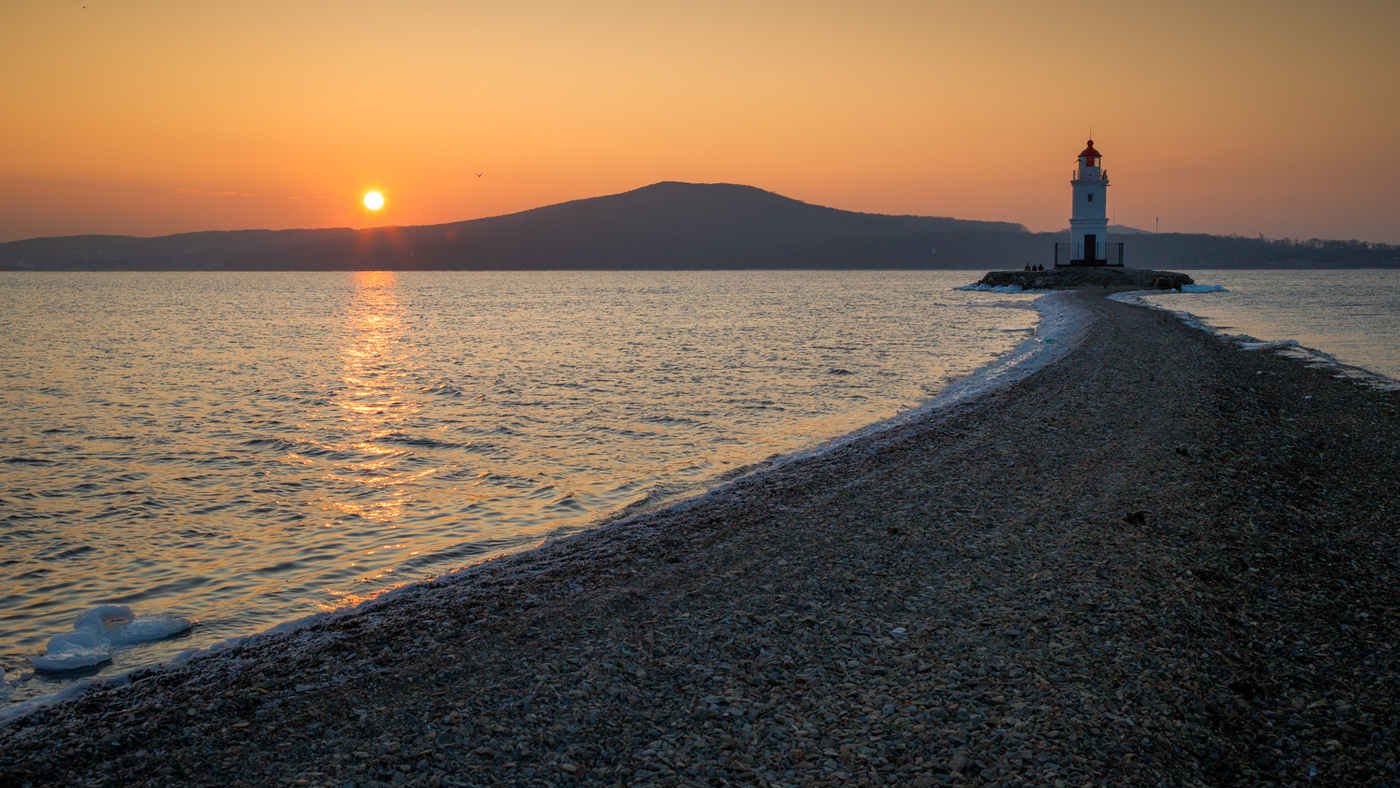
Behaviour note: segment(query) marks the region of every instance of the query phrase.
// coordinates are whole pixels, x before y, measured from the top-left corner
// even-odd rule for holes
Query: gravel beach
[[[1336,378],[1334,370],[1239,347],[1182,324],[1169,313],[1121,304],[1087,292],[1069,296],[1098,317],[1082,344],[1064,359],[1000,391],[736,482],[720,492],[496,561],[399,594],[368,609],[104,688],[0,726],[0,785],[533,785],[993,785],[1400,785],[1400,537],[1400,396]]]

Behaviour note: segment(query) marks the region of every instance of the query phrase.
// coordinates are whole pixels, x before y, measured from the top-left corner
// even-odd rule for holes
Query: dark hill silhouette
[[[1067,240],[1067,233],[1031,233],[1015,223],[859,213],[808,204],[749,186],[664,182],[620,194],[573,201],[502,216],[439,225],[350,229],[208,232],[149,238],[86,236],[34,239],[0,244],[0,269],[71,270],[408,270],[757,269],[786,268],[839,269],[994,269],[1053,262],[1053,242]],[[1160,268],[1359,267],[1400,265],[1400,247],[1351,241],[1296,241],[1180,234],[1145,234],[1128,237],[1126,252],[1130,266]]]
[[[175,270],[217,267],[226,260],[241,254],[352,235],[355,231],[351,227],[307,230],[280,230],[204,231],[149,238],[108,235],[88,235],[36,238],[0,244],[0,269],[37,269],[41,270],[110,269]]]
[[[154,238],[83,236],[34,239],[0,245],[0,268],[73,269],[222,269],[239,270],[451,269],[484,270],[801,267],[808,246],[830,241],[945,232],[997,231],[1025,234],[1024,226],[1012,223],[858,213],[808,204],[749,186],[664,182],[620,194],[573,201],[501,216],[439,225],[350,229],[192,233]],[[928,267],[927,248],[918,262]]]
[[[374,229],[287,249],[270,249],[243,255],[229,261],[229,267],[259,269],[284,267],[290,263],[307,269],[392,268],[471,270],[756,268],[801,267],[805,246],[824,242],[939,232],[999,231],[1025,233],[1023,226],[1002,222],[979,222],[937,217],[897,216],[859,213],[812,205],[748,186],[665,182],[620,194],[573,201],[503,216],[441,225]]]

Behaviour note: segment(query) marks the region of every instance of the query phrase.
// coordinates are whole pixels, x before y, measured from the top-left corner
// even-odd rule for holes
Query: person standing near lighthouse
[[[1078,155],[1078,168],[1072,179],[1073,204],[1070,222],[1071,236],[1071,265],[1108,265],[1106,193],[1109,182],[1106,172],[1102,166],[1101,155],[1090,138],[1086,148]]]

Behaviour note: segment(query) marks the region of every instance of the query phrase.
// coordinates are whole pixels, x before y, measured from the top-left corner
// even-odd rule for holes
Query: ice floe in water
[[[50,638],[44,655],[29,658],[35,669],[46,672],[64,672],[95,666],[111,661],[113,648],[164,639],[190,629],[194,624],[188,619],[165,614],[138,616],[126,605],[102,605],[82,613],[75,622],[73,631]]]

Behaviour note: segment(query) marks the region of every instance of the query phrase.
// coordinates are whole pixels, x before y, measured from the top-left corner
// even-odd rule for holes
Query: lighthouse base
[[[1124,254],[1122,241],[1114,243],[1083,244],[1063,243],[1055,243],[1054,268],[1069,267],[1101,267],[1105,266],[1124,267]]]
[[[1064,266],[1058,269],[1039,272],[1017,270],[988,272],[975,287],[990,289],[1014,285],[1028,291],[1102,288],[1144,290],[1179,290],[1195,281],[1189,276],[1182,273],[1111,266]]]

